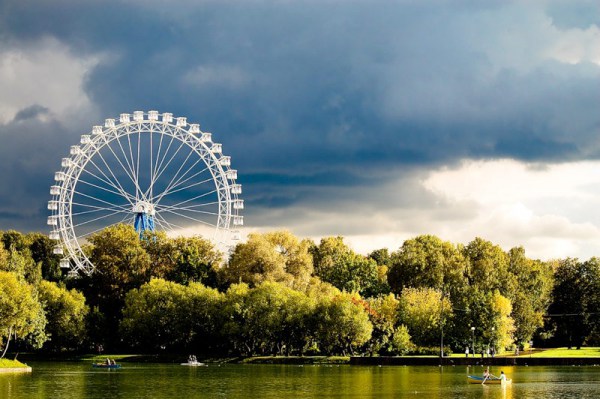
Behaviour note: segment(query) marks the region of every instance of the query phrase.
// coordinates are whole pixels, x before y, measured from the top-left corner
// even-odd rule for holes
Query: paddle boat
[[[206,364],[201,362],[195,361],[189,361],[185,363],[181,363],[182,366],[188,366],[195,367],[202,366],[206,366]]]
[[[121,364],[115,364],[117,363],[112,364],[102,363],[93,363],[92,366],[94,368],[113,369],[117,369],[121,368]]]
[[[502,379],[498,377],[489,377],[484,381],[484,377],[482,376],[474,376],[468,375],[467,378],[469,383],[474,384],[486,384],[484,385],[493,384],[507,384],[511,383],[511,379],[506,378],[505,380]]]
[[[188,361],[185,363],[181,363],[182,366],[188,366],[195,367],[202,366],[206,366],[206,364],[201,362],[198,362],[196,357],[195,355],[191,355],[188,357]]]

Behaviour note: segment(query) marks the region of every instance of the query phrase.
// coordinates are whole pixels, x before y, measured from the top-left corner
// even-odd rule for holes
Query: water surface
[[[339,398],[488,398],[551,399],[600,398],[600,367],[494,367],[491,372],[498,375],[502,369],[514,382],[508,386],[484,386],[466,383],[466,374],[481,374],[483,369],[479,367],[386,366],[382,367],[358,366],[288,365],[212,365],[194,368],[177,365],[123,363],[123,368],[118,370],[93,369],[88,363],[48,362],[32,362],[33,374],[0,375],[0,399],[18,399],[125,398],[130,399],[141,398]]]

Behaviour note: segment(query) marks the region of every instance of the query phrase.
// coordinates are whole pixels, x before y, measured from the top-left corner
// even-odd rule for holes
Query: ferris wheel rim
[[[80,239],[101,229],[83,235],[74,229],[79,226],[72,221],[75,194],[86,195],[76,190],[78,183],[83,182],[123,197],[130,206],[118,205],[114,214],[121,213],[125,214],[124,222],[137,208],[156,216],[156,220],[160,225],[180,227],[167,221],[160,213],[166,212],[190,219],[197,223],[204,223],[215,228],[215,236],[218,232],[231,234],[233,240],[239,239],[239,233],[230,227],[243,225],[243,217],[238,214],[244,202],[239,197],[241,185],[236,183],[237,171],[231,168],[230,157],[222,154],[221,144],[212,142],[212,134],[200,131],[198,124],[188,124],[185,117],[174,118],[170,113],[160,114],[160,121],[158,111],[135,111],[132,119],[130,114],[121,114],[117,125],[114,119],[106,119],[104,126],[93,126],[91,134],[81,135],[81,145],[71,146],[70,156],[63,159],[61,171],[55,173],[56,184],[51,187],[52,198],[47,207],[53,211],[47,222],[53,226],[51,238],[60,240],[68,254],[61,262],[61,266],[65,267],[67,258],[71,270],[90,274],[95,267],[81,248]],[[215,189],[207,194],[216,194],[217,201],[186,207],[186,211],[216,216],[215,224],[177,212],[179,206],[203,196],[199,196],[168,206],[158,206],[164,197],[192,186],[179,186],[204,171],[209,171],[211,177],[193,185],[214,182]],[[103,177],[92,174],[87,168],[97,154],[102,157],[101,151],[108,147],[127,175],[129,169],[133,175],[128,175],[136,187],[135,196],[124,189],[106,161],[101,159],[111,176],[94,164]],[[151,174],[149,187],[143,191],[139,183],[140,143],[142,134],[150,134],[150,150]],[[164,172],[183,146],[187,146],[189,153],[165,189],[158,195],[153,195],[154,184]],[[155,134],[159,136],[161,146],[165,136],[171,139],[159,167],[160,148],[153,168],[152,138]],[[85,171],[112,187],[106,189],[82,180],[81,176]],[[132,152],[131,136],[137,135],[137,173],[131,168],[136,158]],[[161,171],[162,165],[174,140],[179,142],[179,147]],[[192,167],[175,181],[191,154],[197,157]],[[76,216],[109,209],[103,206],[75,204],[79,206],[88,206],[91,210],[78,212]],[[121,147],[127,167],[121,161],[110,145],[115,140]],[[186,174],[200,162],[206,167],[182,182]],[[210,212],[191,208],[218,204],[218,212]],[[125,137],[129,140],[130,159],[126,154],[120,141]],[[55,254],[61,251],[57,245]],[[168,191],[178,187],[172,193]],[[83,224],[96,221],[93,219]]]

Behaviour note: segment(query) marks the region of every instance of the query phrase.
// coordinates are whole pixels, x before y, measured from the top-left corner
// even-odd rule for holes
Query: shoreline
[[[488,358],[432,357],[391,357],[382,356],[378,357],[351,357],[349,365],[366,366],[436,366],[600,366],[600,358],[596,357],[568,357],[564,358],[542,357],[502,357]]]
[[[32,372],[32,368],[28,366],[27,367],[23,367],[5,368],[0,368],[0,372],[1,374],[8,373],[30,373]]]

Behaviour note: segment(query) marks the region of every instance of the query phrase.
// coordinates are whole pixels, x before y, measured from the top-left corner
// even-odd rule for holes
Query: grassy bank
[[[580,349],[574,349],[576,348],[569,349],[565,347],[563,348],[559,348],[545,349],[534,351],[531,355],[531,357],[561,358],[568,358],[591,357],[600,357],[600,347],[584,347]],[[520,354],[524,356],[529,356],[529,351],[524,351]]]
[[[0,368],[21,368],[28,367],[27,365],[17,360],[12,360],[6,359],[2,358],[4,359],[0,359]]]

